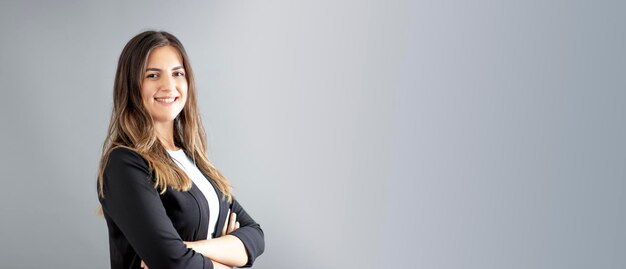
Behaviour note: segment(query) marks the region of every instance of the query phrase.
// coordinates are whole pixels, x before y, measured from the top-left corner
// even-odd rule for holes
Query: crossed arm
[[[197,241],[186,241],[184,242],[186,246],[202,254],[213,262],[213,268],[218,269],[237,267],[243,266],[247,263],[248,259],[245,247],[240,239],[230,234],[231,233],[240,227],[240,223],[236,220],[236,213],[232,211],[227,219],[227,222],[222,231],[222,236],[217,238]],[[141,266],[142,268],[149,269],[149,268],[142,259]]]
[[[230,234],[240,227],[240,223],[236,220],[237,216],[235,212],[232,212],[227,219],[227,223],[222,231],[222,236],[212,239],[202,240],[190,242],[185,242],[186,246],[193,249],[197,252],[201,253],[215,263],[220,263],[224,265],[240,267],[246,265],[248,258],[244,244],[239,238]]]
[[[263,232],[257,224],[234,199],[230,209],[237,214],[231,217],[225,231],[221,231],[215,239],[203,240],[191,242],[183,242],[164,209],[158,193],[150,181],[147,163],[140,155],[129,149],[118,148],[111,152],[108,165],[104,172],[104,190],[105,198],[100,199],[105,214],[112,222],[114,227],[118,229],[136,253],[151,269],[166,268],[229,268],[233,266],[239,266],[250,267],[252,263],[264,250]],[[136,265],[140,265],[138,259]]]
[[[217,234],[215,239],[195,241],[196,242],[185,242],[187,246],[204,255],[214,261],[231,266],[244,267],[250,267],[256,258],[264,252],[264,234],[259,224],[252,219],[243,208],[236,199],[233,199],[231,207],[232,212],[230,213],[225,225],[221,232]]]

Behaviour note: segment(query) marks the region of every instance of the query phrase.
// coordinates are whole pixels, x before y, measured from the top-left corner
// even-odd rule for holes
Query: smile
[[[160,103],[168,104],[172,103],[178,99],[178,97],[156,97],[158,98],[154,98],[154,100]]]

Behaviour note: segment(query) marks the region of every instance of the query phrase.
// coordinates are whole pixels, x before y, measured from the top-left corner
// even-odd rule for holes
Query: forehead
[[[181,66],[183,62],[182,57],[179,51],[175,48],[171,46],[164,46],[162,47],[158,47],[153,49],[150,53],[147,60],[147,68],[153,67],[161,69],[166,69]]]

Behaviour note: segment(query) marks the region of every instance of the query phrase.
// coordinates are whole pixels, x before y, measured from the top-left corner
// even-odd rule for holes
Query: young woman
[[[198,111],[193,73],[186,52],[177,38],[166,32],[146,31],[134,37],[127,43],[120,56],[115,78],[112,116],[101,159],[97,187],[100,201],[108,228],[111,268],[214,268],[249,267],[264,250],[264,235],[259,225],[253,220],[233,197],[229,182],[212,164],[207,157],[206,135]]]

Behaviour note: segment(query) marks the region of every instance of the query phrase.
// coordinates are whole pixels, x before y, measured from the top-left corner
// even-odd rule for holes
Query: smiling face
[[[173,121],[182,110],[187,100],[188,85],[181,55],[175,47],[168,46],[154,48],[150,54],[146,66],[145,74],[142,80],[141,93],[143,104],[155,123],[173,123]]]

